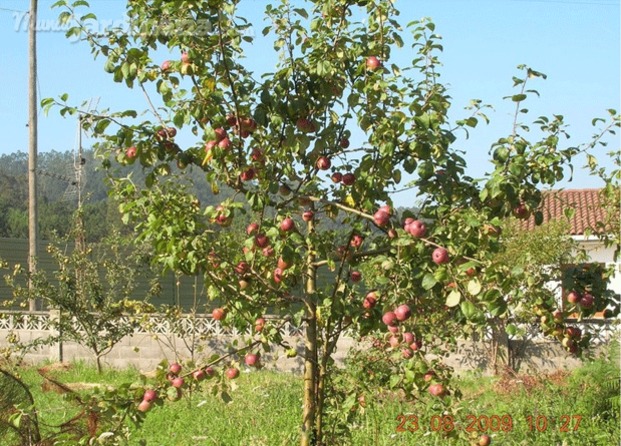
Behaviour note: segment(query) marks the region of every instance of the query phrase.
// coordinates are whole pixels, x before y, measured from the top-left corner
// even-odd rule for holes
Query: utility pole
[[[37,154],[38,150],[37,145],[38,140],[37,115],[38,110],[37,97],[37,70],[36,37],[37,4],[38,0],[31,0],[29,14],[29,121],[28,125],[29,131],[29,153],[28,166],[29,200],[29,274],[31,277],[37,271],[38,244],[37,173]],[[29,301],[29,311],[35,311],[38,309],[38,299],[31,294]],[[32,290],[32,278],[29,281],[29,290]]]

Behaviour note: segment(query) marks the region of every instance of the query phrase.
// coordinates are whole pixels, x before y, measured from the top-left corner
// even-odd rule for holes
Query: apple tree
[[[133,110],[92,112],[85,123],[100,142],[106,166],[139,163],[147,174],[144,184],[125,178],[114,178],[114,190],[126,222],[135,228],[137,240],[153,245],[157,262],[178,273],[203,276],[218,320],[241,329],[254,326],[250,350],[277,348],[283,341],[279,331],[262,317],[269,311],[304,328],[303,408],[300,445],[329,444],[324,431],[333,354],[344,331],[362,336],[382,332],[399,369],[390,384],[413,398],[428,398],[448,404],[456,394],[443,373],[427,374],[434,366],[424,353],[447,351],[461,332],[467,334],[486,327],[489,315],[507,318],[517,304],[527,313],[550,306],[550,295],[533,301],[520,294],[514,302],[506,297],[528,279],[524,271],[514,271],[492,261],[503,246],[498,229],[508,216],[540,218],[541,190],[561,180],[581,147],[562,147],[566,128],[561,115],[534,120],[539,135],[531,142],[524,101],[533,93],[529,84],[545,75],[523,65],[514,81],[515,125],[491,147],[491,172],[478,180],[469,176],[465,157],[455,141],[485,118],[481,101],[473,101],[467,115],[453,123],[449,120],[450,98],[439,74],[441,45],[433,23],[423,19],[402,26],[393,2],[374,0],[322,0],[269,2],[265,7],[263,35],[274,50],[274,64],[261,73],[252,72],[244,57],[255,52],[253,31],[261,24],[240,15],[245,2],[233,0],[128,0],[129,28],[92,32],[97,19],[85,1],[59,0],[61,22],[74,23],[67,34],[83,36],[114,81],[144,92],[146,114]],[[204,206],[178,179],[183,169],[200,169],[214,194],[224,187],[234,192],[215,205]],[[402,216],[394,211],[391,193],[406,185],[422,206]],[[62,113],[84,112],[62,100],[44,99],[44,106],[60,105]],[[396,52],[411,51],[411,64],[397,64]]]

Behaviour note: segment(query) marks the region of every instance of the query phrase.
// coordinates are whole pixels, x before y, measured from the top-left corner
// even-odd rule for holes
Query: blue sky
[[[458,140],[458,147],[466,150],[472,176],[482,175],[489,166],[485,162],[491,142],[511,132],[513,104],[501,98],[514,93],[511,81],[518,64],[526,64],[548,75],[547,81],[536,80],[532,85],[542,96],[527,103],[532,119],[541,114],[563,114],[570,125],[571,144],[587,141],[595,131],[590,123],[593,117],[605,116],[607,108],[620,109],[620,0],[398,0],[402,24],[424,17],[431,17],[436,24],[436,32],[443,37],[442,81],[448,84],[453,101],[452,119],[466,116],[464,109],[470,99],[478,98],[495,106],[495,110],[489,113],[492,124],[474,129],[469,140]],[[38,34],[40,97],[56,97],[65,91],[76,104],[91,98],[100,98],[98,107],[147,109],[140,91],[130,91],[113,81],[102,69],[103,60],[94,60],[87,45],[69,42],[61,31],[47,30]],[[27,49],[28,37],[26,23],[27,0],[0,0],[0,36],[3,46],[3,61],[0,72],[0,133],[4,136],[0,145],[0,154],[27,150]],[[40,114],[39,151],[75,149],[76,123],[74,119],[63,119],[54,111],[47,118]],[[100,21],[123,21],[124,0],[92,0]],[[258,71],[271,69],[265,58],[270,42],[259,42],[247,61]],[[59,13],[50,9],[53,0],[40,0],[39,20],[49,24]],[[245,0],[247,17],[254,21],[263,18],[257,14],[266,2],[258,0]],[[578,171],[572,184],[563,184],[568,187],[595,187],[600,183]],[[394,55],[399,62],[411,59],[411,52]],[[611,149],[619,150],[619,138],[611,144]],[[256,25],[258,39],[264,23]]]

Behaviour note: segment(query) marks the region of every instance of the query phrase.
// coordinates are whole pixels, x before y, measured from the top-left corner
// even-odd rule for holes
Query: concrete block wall
[[[163,360],[186,360],[191,358],[192,354],[182,339],[175,334],[138,332],[124,338],[106,355],[101,359],[104,366],[116,368],[132,367],[143,372],[153,370]],[[558,369],[571,369],[580,365],[581,361],[566,352],[556,342],[538,339],[526,342],[519,364],[521,371],[550,371]],[[218,325],[214,325],[214,321],[206,318],[199,322],[198,328],[209,334],[204,342],[199,343],[194,353],[194,359],[199,362],[215,353],[221,354],[228,352],[232,341],[237,340],[240,346],[244,346],[244,336],[235,332],[228,332]],[[476,370],[490,372],[489,356],[486,342],[461,341],[456,351],[443,361],[457,371]],[[30,363],[55,362],[61,359],[66,362],[75,361],[83,361],[94,363],[93,354],[87,349],[73,342],[65,342],[61,345],[45,345],[25,355],[24,360]],[[295,336],[296,330],[287,329],[284,340],[298,351],[298,357],[288,359],[280,346],[270,353],[262,353],[263,362],[267,368],[293,372],[301,372],[303,368],[302,352],[304,347],[301,337]],[[51,332],[43,329],[46,325],[38,323],[35,327],[18,325],[12,328],[6,323],[1,323],[0,328],[0,349],[8,346],[7,335],[17,335],[22,343],[47,338]],[[341,364],[351,348],[366,348],[351,337],[342,337],[338,343],[335,358],[337,364]],[[601,332],[606,334],[599,348],[603,348],[610,339],[619,338],[618,333],[613,327]]]

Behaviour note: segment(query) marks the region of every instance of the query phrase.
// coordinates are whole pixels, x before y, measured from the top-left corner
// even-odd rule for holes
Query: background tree
[[[468,117],[449,123],[450,96],[439,78],[437,53],[442,50],[434,24],[427,20],[407,24],[412,37],[405,37],[392,2],[366,0],[314,1],[266,5],[264,34],[272,39],[279,60],[270,72],[257,76],[244,65],[244,53],[251,47],[250,22],[237,14],[234,0],[128,1],[127,16],[135,28],[110,30],[103,36],[88,32],[95,14],[78,12],[87,2],[59,0],[61,22],[79,21],[67,34],[84,36],[115,81],[145,92],[150,115],[139,120],[136,110],[93,112],[88,131],[105,141],[101,146],[106,166],[140,164],[146,175],[144,183],[128,178],[116,178],[113,188],[125,220],[136,229],[136,240],[153,245],[156,260],[177,273],[204,275],[208,297],[219,307],[213,316],[241,329],[254,325],[268,309],[304,327],[304,404],[300,445],[336,444],[324,431],[325,417],[338,402],[329,397],[332,356],[344,329],[360,334],[390,331],[393,357],[399,358],[398,372],[390,384],[411,398],[432,398],[449,407],[455,393],[440,372],[425,381],[425,374],[433,367],[423,353],[449,349],[460,332],[467,334],[488,326],[488,317],[509,318],[518,304],[527,316],[548,305],[518,295],[518,302],[507,298],[530,276],[494,261],[504,248],[497,229],[510,214],[523,219],[534,213],[539,222],[540,188],[551,187],[562,179],[573,156],[589,147],[561,147],[565,125],[561,115],[534,120],[539,134],[533,142],[521,117],[528,113],[523,103],[532,92],[526,85],[544,75],[523,65],[514,81],[517,93],[508,98],[516,104],[515,126],[492,146],[492,171],[481,179],[470,178],[463,155],[454,145],[461,130],[478,125],[483,105],[475,101]],[[200,170],[214,194],[226,186],[234,193],[213,205],[204,203],[173,174],[173,166]],[[408,175],[410,186],[422,204],[415,215],[395,216],[390,195]],[[260,342],[266,350],[282,342],[278,329],[258,322],[249,349]],[[415,53],[410,66],[396,66],[392,54],[407,42]],[[246,212],[251,223],[243,232],[231,225]],[[160,47],[171,51],[173,60],[153,61]],[[61,102],[61,113],[85,112]],[[181,147],[181,134],[196,141]],[[321,271],[331,278],[324,283],[317,281]],[[48,108],[57,101],[46,99],[42,104]],[[586,342],[576,340],[576,354]]]
[[[98,244],[84,244],[83,224],[77,224],[70,235],[74,236],[70,243],[59,241],[47,247],[56,264],[56,270],[52,273],[41,270],[33,277],[34,289],[28,290],[22,276],[26,273],[19,267],[6,277],[13,292],[13,299],[2,302],[3,306],[11,308],[18,304],[26,304],[32,293],[42,299],[47,310],[58,310],[58,316],[50,321],[54,334],[46,338],[40,338],[31,343],[23,343],[16,337],[13,341],[16,349],[24,352],[44,344],[54,344],[70,341],[84,347],[92,353],[98,372],[102,371],[102,358],[107,354],[124,338],[132,335],[154,308],[148,301],[150,297],[158,292],[158,274],[148,266],[149,251],[134,246],[131,251],[127,249],[128,240],[117,233],[107,237]],[[151,280],[152,286],[147,295],[138,300],[132,299],[137,283],[145,278]],[[76,212],[76,220],[79,220],[80,211]]]

